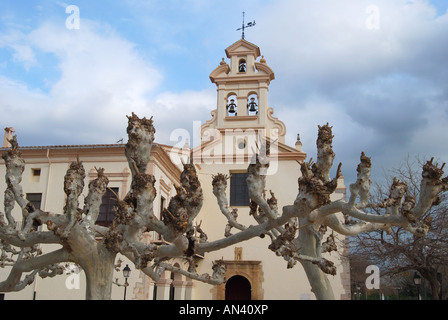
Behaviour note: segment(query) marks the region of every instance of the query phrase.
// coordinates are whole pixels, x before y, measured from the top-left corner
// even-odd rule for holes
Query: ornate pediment
[[[253,55],[255,59],[261,55],[259,47],[243,39],[241,39],[227,48],[225,51],[228,58],[230,58],[235,55]]]
[[[280,160],[280,161],[289,160],[302,161],[306,159],[306,153],[289,146],[281,142],[277,139],[266,137],[261,131],[253,130],[236,130],[232,132],[221,130],[216,130],[214,134],[209,135],[205,134],[208,138],[201,141],[200,145],[195,147],[192,151],[193,162],[198,165],[205,164],[240,164],[245,163],[248,165],[254,158],[254,152],[257,152],[261,142],[268,141],[271,145],[271,160],[275,161]]]

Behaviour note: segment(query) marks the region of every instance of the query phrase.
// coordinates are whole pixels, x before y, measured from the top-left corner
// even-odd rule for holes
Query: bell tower
[[[210,75],[210,79],[217,87],[217,109],[212,112],[213,118],[201,127],[204,129],[209,128],[219,129],[221,132],[231,129],[244,129],[265,130],[267,137],[271,129],[277,129],[277,131],[279,141],[284,143],[284,136],[286,132],[285,124],[272,116],[274,110],[268,106],[268,94],[270,82],[275,79],[274,71],[267,65],[265,58],[261,55],[259,47],[243,39],[240,39],[225,50],[226,56],[230,61],[226,62],[224,57],[220,64]]]

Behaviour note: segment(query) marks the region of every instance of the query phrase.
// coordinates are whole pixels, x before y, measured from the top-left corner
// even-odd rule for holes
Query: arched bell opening
[[[247,64],[245,59],[240,59],[239,61],[238,68],[238,72],[241,72],[245,73],[247,70]]]

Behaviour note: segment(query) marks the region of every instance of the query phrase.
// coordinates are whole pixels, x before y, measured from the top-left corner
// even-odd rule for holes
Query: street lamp
[[[126,291],[128,285],[129,287],[129,284],[127,280],[130,276],[131,270],[127,264],[126,267],[122,270],[124,278],[125,278],[124,289],[124,300],[126,300]]]
[[[420,300],[420,297],[419,288],[421,284],[421,277],[416,271],[413,278],[414,283],[417,287],[418,295],[418,300]]]

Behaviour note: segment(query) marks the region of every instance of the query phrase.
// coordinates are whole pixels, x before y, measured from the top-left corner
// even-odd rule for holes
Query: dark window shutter
[[[230,206],[249,206],[250,202],[249,193],[246,180],[247,178],[247,173],[231,173],[230,184]]]

